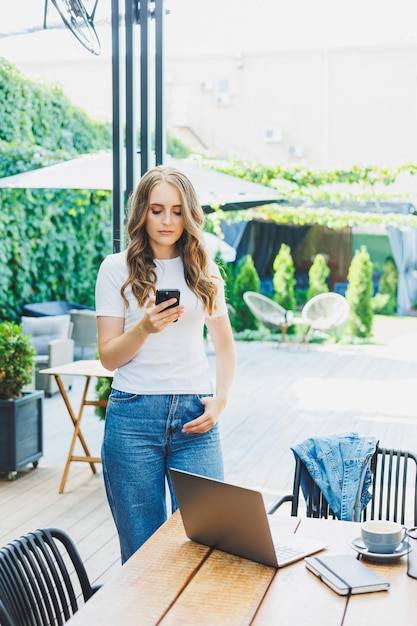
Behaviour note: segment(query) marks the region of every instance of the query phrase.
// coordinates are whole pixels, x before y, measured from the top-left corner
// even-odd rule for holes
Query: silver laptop
[[[286,533],[279,529],[279,519],[267,515],[263,498],[260,492],[191,473],[171,468],[170,473],[175,494],[181,514],[186,534],[191,539],[202,544],[277,568],[287,565],[325,548],[328,544],[318,540]]]

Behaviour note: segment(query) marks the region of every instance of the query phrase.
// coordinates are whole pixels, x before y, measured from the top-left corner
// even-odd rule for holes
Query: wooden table
[[[367,564],[391,583],[391,590],[348,597],[339,596],[305,568],[303,560],[278,570],[191,542],[186,537],[178,511],[130,558],[113,580],[102,587],[95,595],[70,621],[71,626],[113,626],[120,623],[124,626],[185,625],[272,626],[276,625],[355,626],[364,624],[415,626],[417,622],[417,581],[406,575],[406,557],[390,564]],[[359,524],[329,520],[286,518],[278,517],[277,521],[286,533],[291,529],[297,532],[324,538],[330,543],[326,553],[357,555],[350,546],[351,540],[359,535]]]
[[[81,462],[88,462],[93,472],[96,473],[96,468],[94,464],[102,462],[100,457],[92,457],[90,453],[81,429],[81,423],[83,412],[85,406],[106,406],[107,400],[87,400],[87,396],[91,379],[94,377],[113,377],[113,373],[104,368],[99,360],[80,360],[52,368],[40,370],[40,373],[46,374],[54,376],[74,427],[74,430],[68,455],[59,489],[59,493],[63,493],[69,470],[70,463],[74,461]],[[72,407],[66,390],[61,377],[66,375],[77,376],[84,376],[86,379],[81,401],[77,414]],[[82,456],[74,455],[74,449],[78,438],[86,455]]]

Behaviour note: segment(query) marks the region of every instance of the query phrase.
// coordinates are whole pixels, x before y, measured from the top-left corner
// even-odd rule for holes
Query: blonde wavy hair
[[[156,266],[146,227],[150,193],[154,186],[162,182],[171,183],[177,190],[181,199],[184,224],[184,231],[177,243],[177,251],[183,262],[185,281],[189,288],[202,302],[208,315],[212,315],[216,307],[216,299],[218,291],[217,276],[210,275],[210,261],[202,232],[205,217],[193,185],[185,174],[173,167],[160,165],[150,170],[143,175],[129,202],[129,217],[127,227],[128,244],[127,257],[128,277],[120,290],[127,307],[128,303],[124,293],[127,287],[131,286],[132,292],[140,307],[144,306],[148,298],[156,289]]]

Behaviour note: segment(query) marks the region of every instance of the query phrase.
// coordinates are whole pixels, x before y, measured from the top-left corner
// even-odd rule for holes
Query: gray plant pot
[[[44,392],[39,390],[25,392],[22,397],[12,400],[0,400],[0,471],[7,472],[10,480],[21,469],[30,463],[36,468],[39,458],[43,456],[43,404]]]

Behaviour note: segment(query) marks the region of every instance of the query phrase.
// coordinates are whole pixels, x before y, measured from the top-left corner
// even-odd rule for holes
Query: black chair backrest
[[[98,588],[91,585],[83,563],[77,549],[69,536],[63,531],[51,528],[38,530],[29,533],[11,542],[0,549],[0,626],[40,626],[64,624],[78,609],[80,597],[86,602]]]
[[[0,625],[3,626],[16,626],[6,608],[3,602],[0,599]]]
[[[372,494],[372,499],[363,513],[363,519],[383,519],[395,521],[404,524],[406,520],[412,520],[415,527],[417,523],[417,454],[406,451],[382,448],[378,448],[371,462],[371,469],[373,477]]]
[[[384,519],[398,522],[402,524],[410,520],[417,527],[417,454],[406,451],[382,448],[378,447],[371,460],[372,486],[372,497],[366,508],[362,512],[362,519]],[[303,497],[301,486],[302,479],[307,487],[307,492],[305,501],[307,517],[336,518],[321,491],[311,477],[303,462],[297,456],[294,476],[293,493],[278,500],[268,508],[268,513],[272,514],[285,502],[291,502],[291,515],[296,517],[299,513],[300,496]]]
[[[301,491],[301,484],[303,481],[306,486],[305,502],[306,506],[306,517],[329,518],[337,519],[329,505],[321,490],[313,480],[310,475],[304,463],[297,457],[295,470],[293,492],[293,497],[291,509],[291,516],[298,516],[299,500],[303,495]]]

